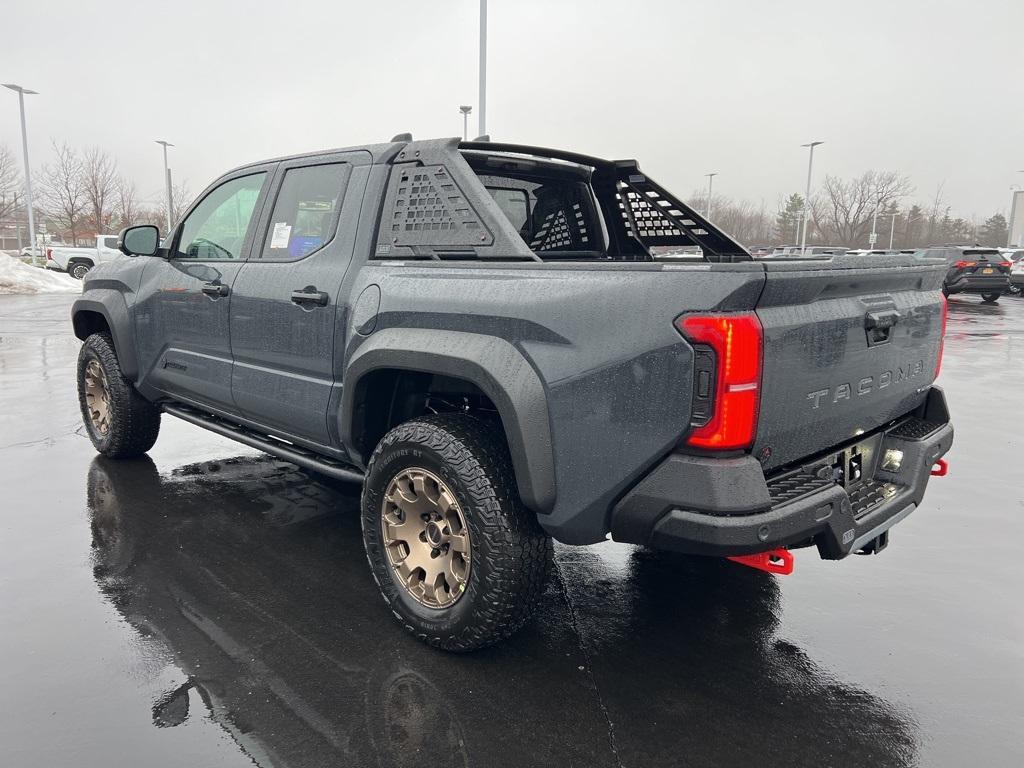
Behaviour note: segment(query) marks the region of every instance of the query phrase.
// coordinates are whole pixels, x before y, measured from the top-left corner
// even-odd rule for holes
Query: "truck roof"
[[[544,158],[594,168],[602,168],[633,164],[636,160],[612,160],[570,151],[530,145],[484,141],[463,141],[455,137],[444,137],[437,139],[417,140],[407,139],[403,136],[396,136],[391,142],[321,149],[313,151],[262,159],[241,165],[229,171],[230,173],[247,168],[268,163],[289,161],[345,152],[366,151],[372,156],[374,164],[388,162],[405,149],[415,152],[418,145],[458,142],[457,149],[487,153],[492,155],[527,156]]]

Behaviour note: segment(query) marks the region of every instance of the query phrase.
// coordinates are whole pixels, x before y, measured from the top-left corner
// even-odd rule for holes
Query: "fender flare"
[[[550,513],[555,501],[555,479],[552,441],[546,391],[538,373],[518,349],[503,338],[465,332],[427,329],[391,328],[376,332],[359,346],[346,366],[341,402],[339,431],[342,444],[348,447],[357,444],[352,435],[355,400],[361,378],[375,370],[395,369],[443,375],[466,380],[476,385],[495,404],[502,421],[512,460],[520,497],[528,508],[539,513]]]
[[[134,345],[131,342],[132,336],[130,319],[126,302],[122,294],[112,289],[89,289],[90,298],[81,298],[75,301],[72,308],[72,322],[76,337],[84,341],[89,335],[84,324],[81,320],[83,313],[90,312],[98,314],[103,317],[110,331],[119,363],[126,378],[134,382],[138,376],[138,363]]]

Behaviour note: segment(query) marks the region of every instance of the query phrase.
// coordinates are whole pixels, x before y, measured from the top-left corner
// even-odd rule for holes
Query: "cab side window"
[[[260,258],[271,260],[298,260],[321,249],[334,237],[347,179],[348,166],[344,162],[293,168],[286,170],[270,219]]]
[[[174,258],[204,260],[235,260],[243,257],[242,249],[258,198],[266,179],[266,173],[263,172],[227,181],[215,189],[202,200],[183,222]]]

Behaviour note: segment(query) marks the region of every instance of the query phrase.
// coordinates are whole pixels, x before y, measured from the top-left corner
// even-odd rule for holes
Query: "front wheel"
[[[69,273],[71,276],[77,279],[82,280],[91,269],[91,265],[81,262],[76,262],[70,266]]]
[[[995,303],[1000,297],[1001,293],[985,293],[981,295],[983,302],[988,303]]]
[[[365,548],[374,577],[387,603],[408,631],[426,643],[450,651],[469,651],[497,643],[517,631],[529,618],[543,591],[552,556],[551,542],[540,527],[534,514],[523,507],[517,492],[509,454],[500,428],[468,414],[443,414],[414,419],[391,430],[378,445],[369,464],[362,497],[362,526]]]
[[[78,359],[77,371],[79,400],[84,424],[91,440],[97,451],[111,458],[129,458],[142,455],[153,446],[158,436],[160,424],[160,411],[156,406],[142,398],[123,374],[110,335],[97,333],[89,336],[82,345]]]

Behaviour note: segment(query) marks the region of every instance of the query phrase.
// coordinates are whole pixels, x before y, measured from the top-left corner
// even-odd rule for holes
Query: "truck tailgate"
[[[765,334],[759,422],[752,453],[767,471],[835,446],[907,413],[923,401],[936,372],[942,331],[943,298],[941,288],[945,267],[941,261],[916,259],[909,256],[837,256],[827,260],[763,261],[767,279],[756,310]]]

